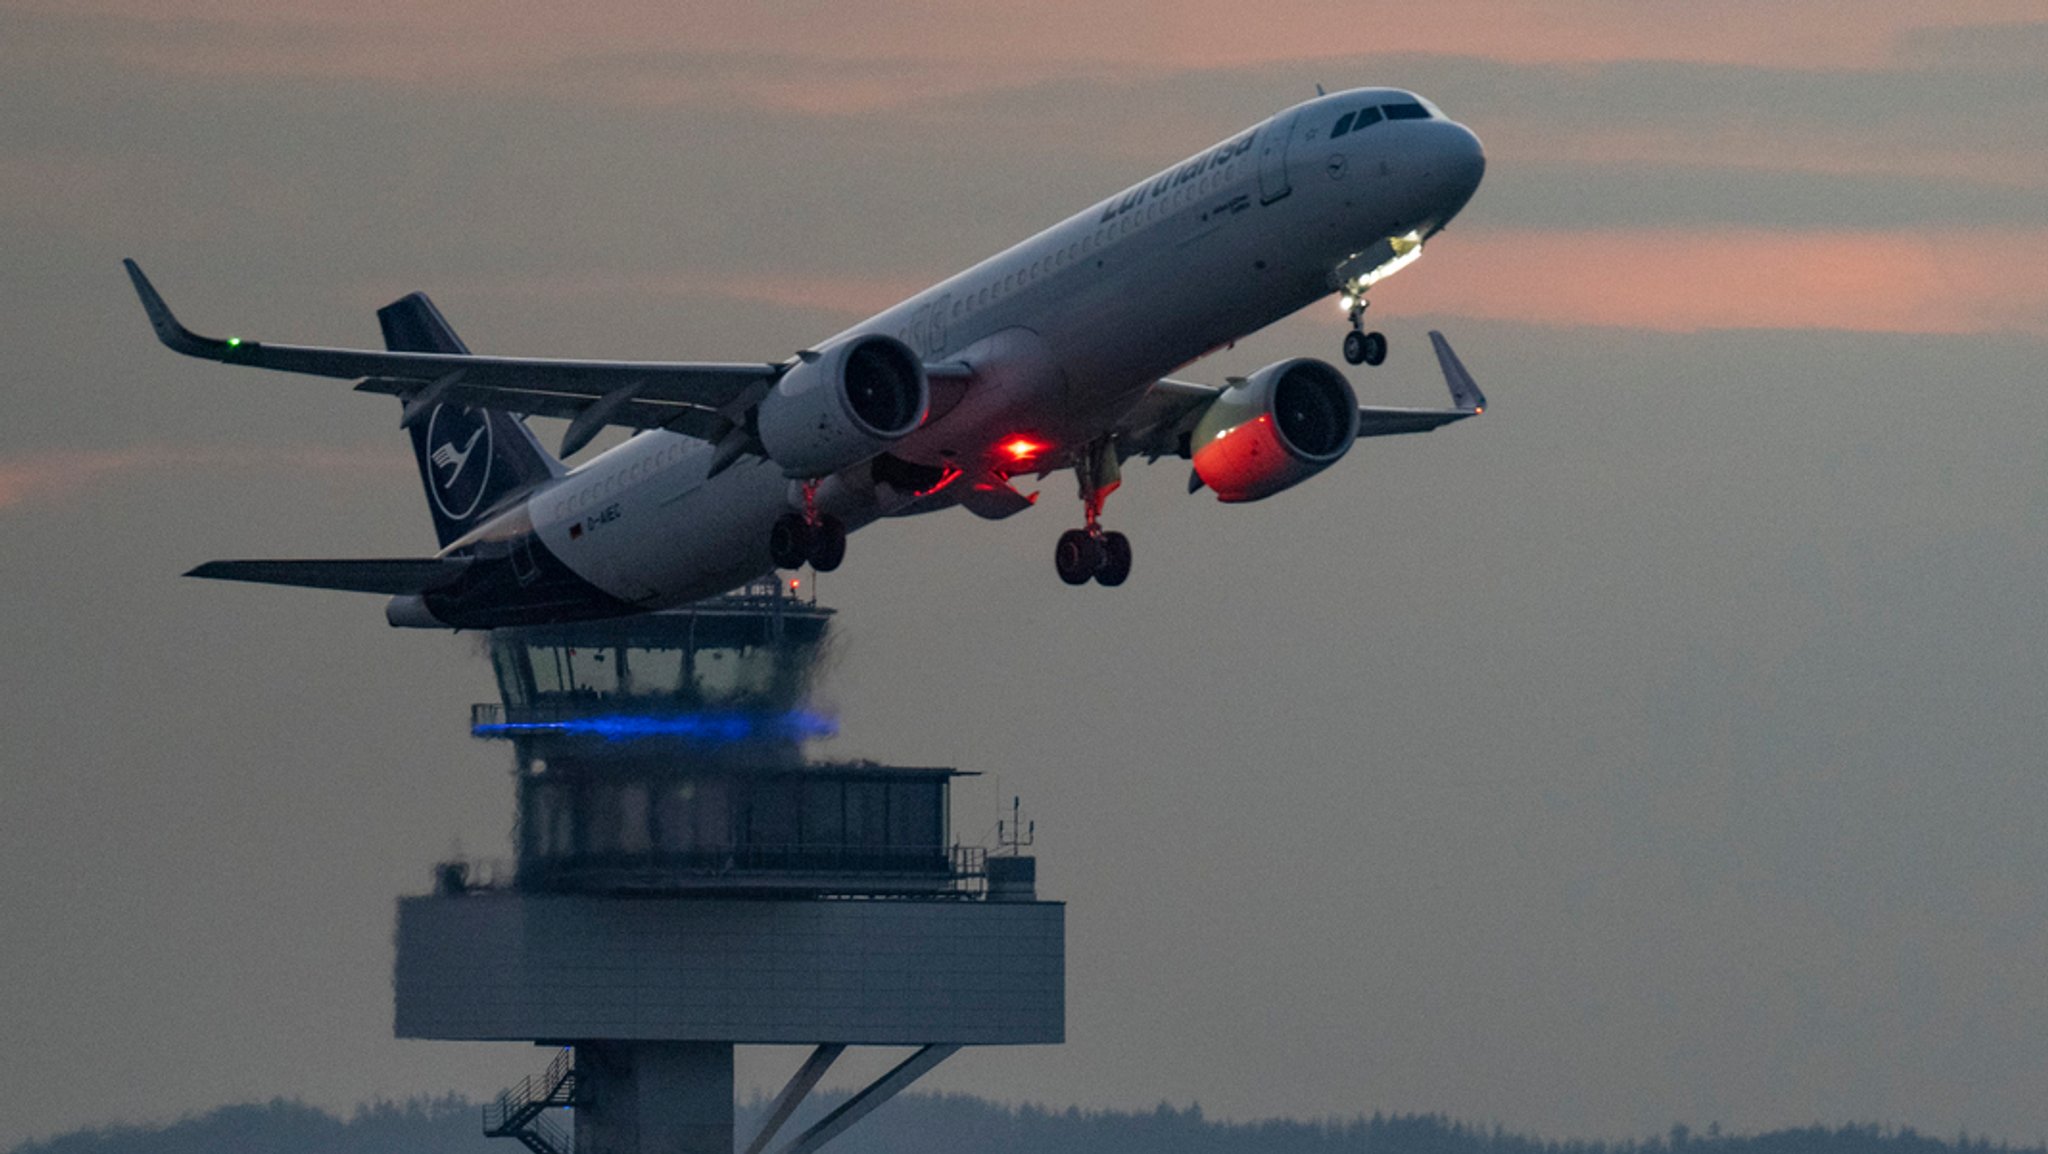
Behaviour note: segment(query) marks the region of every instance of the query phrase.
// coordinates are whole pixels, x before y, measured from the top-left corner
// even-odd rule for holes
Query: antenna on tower
[[[997,835],[998,849],[1008,849],[1013,855],[1020,854],[1022,849],[1033,845],[1035,840],[1035,819],[1027,824],[1020,824],[1021,799],[1013,795],[1012,815],[1006,822],[999,818]]]

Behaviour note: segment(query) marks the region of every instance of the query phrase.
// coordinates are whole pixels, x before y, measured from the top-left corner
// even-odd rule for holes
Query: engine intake
[[[1295,486],[1342,458],[1356,439],[1359,421],[1356,396],[1348,380],[1333,366],[1312,358],[1299,358],[1270,365],[1218,394],[1198,422],[1190,440],[1195,474],[1226,503],[1258,500]]]
[[[887,336],[870,335],[839,343],[788,369],[757,409],[757,430],[763,449],[789,478],[820,478],[875,456],[920,426],[929,408],[929,386],[921,359],[906,344]]]

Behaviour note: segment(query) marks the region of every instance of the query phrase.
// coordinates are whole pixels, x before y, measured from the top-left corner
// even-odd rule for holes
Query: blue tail
[[[445,547],[475,527],[490,512],[516,496],[566,472],[557,460],[544,450],[518,415],[498,410],[466,407],[452,400],[433,405],[409,425],[410,433],[440,545]],[[424,293],[413,293],[378,310],[378,316],[388,350],[467,355],[470,351]]]

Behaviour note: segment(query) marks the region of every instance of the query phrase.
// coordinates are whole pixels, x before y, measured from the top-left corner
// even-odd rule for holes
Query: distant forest
[[[1009,1107],[962,1095],[911,1095],[892,1102],[826,1147],[841,1154],[1251,1154],[1987,1154],[2010,1151],[2048,1152],[2043,1146],[2014,1147],[1964,1135],[1946,1139],[1877,1126],[1812,1127],[1745,1136],[1689,1132],[1681,1126],[1662,1136],[1616,1143],[1544,1140],[1469,1126],[1435,1115],[1385,1115],[1316,1121],[1223,1122],[1205,1119],[1199,1107],[1132,1113]],[[99,1128],[19,1145],[10,1154],[365,1154],[524,1154],[516,1142],[481,1138],[478,1106],[458,1097],[364,1106],[346,1119],[294,1102],[231,1106],[162,1126]],[[738,1127],[742,1140],[749,1136],[763,1106],[757,1102],[741,1107]],[[814,1117],[840,1100],[823,1095],[806,1113]]]

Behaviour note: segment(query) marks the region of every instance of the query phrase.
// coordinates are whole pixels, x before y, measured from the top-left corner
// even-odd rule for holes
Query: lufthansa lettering
[[[1219,147],[1206,156],[1191,161],[1177,170],[1166,173],[1145,184],[1141,184],[1119,197],[1106,202],[1097,223],[1106,224],[1144,203],[1150,197],[1159,197],[1176,187],[1205,173],[1222,167],[1250,150],[1256,136],[1254,131]]]

